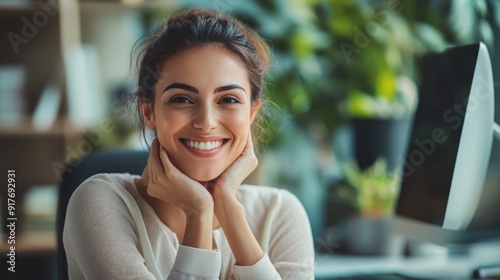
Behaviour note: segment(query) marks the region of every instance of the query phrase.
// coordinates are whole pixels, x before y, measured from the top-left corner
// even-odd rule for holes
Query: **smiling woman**
[[[256,33],[229,16],[207,10],[189,10],[170,18],[163,28],[146,39],[146,46],[140,57],[137,98],[138,112],[145,127],[156,131],[156,137],[152,142],[147,164],[141,177],[128,174],[98,174],[86,180],[74,193],[69,202],[63,236],[63,240],[68,260],[69,278],[77,279],[313,279],[314,250],[308,218],[300,202],[289,192],[269,187],[242,185],[243,180],[259,165],[253,147],[257,132],[253,131],[263,100],[263,78],[269,66],[268,48]]]
[[[163,64],[160,78],[154,91],[154,99],[159,102],[141,101],[141,110],[146,125],[151,129],[156,129],[160,144],[167,151],[170,161],[182,172],[197,181],[211,181],[223,172],[241,154],[249,136],[250,126],[260,107],[260,99],[252,100],[250,95],[251,89],[245,65],[236,56],[230,55],[219,46],[208,45],[186,50],[168,60]],[[212,149],[213,141],[216,147]],[[208,145],[211,149],[207,151]]]

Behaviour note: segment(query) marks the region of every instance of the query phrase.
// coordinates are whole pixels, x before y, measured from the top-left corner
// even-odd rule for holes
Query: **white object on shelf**
[[[25,204],[24,208],[26,216],[46,217],[51,219],[55,218],[57,207],[57,186],[53,185],[39,185],[37,186],[33,186],[26,194],[24,202]]]
[[[55,225],[57,208],[57,185],[38,185],[29,189],[24,199],[24,214],[22,223],[27,231],[46,231],[54,229]]]
[[[21,121],[24,113],[23,88],[25,81],[25,69],[19,65],[0,66],[0,124],[6,125],[10,125],[18,123]]]
[[[40,130],[46,130],[50,128],[54,122],[57,116],[60,107],[61,99],[61,94],[58,88],[54,85],[48,85],[43,92],[34,112],[32,121],[35,129]]]
[[[98,71],[98,61],[97,54],[94,47],[90,45],[74,45],[64,53],[67,82],[69,115],[73,123],[85,127],[92,127],[98,124],[104,116],[104,105],[103,94],[100,90],[100,81]]]

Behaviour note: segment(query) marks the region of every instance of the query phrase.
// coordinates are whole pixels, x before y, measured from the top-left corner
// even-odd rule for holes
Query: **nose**
[[[193,127],[197,129],[200,129],[204,132],[208,132],[213,129],[217,126],[217,119],[215,110],[209,105],[211,104],[203,104],[196,108],[195,114],[193,122]]]

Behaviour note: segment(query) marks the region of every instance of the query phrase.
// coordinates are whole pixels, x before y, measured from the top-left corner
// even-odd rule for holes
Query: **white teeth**
[[[222,144],[222,140],[216,141],[203,142],[190,140],[188,140],[184,142],[190,147],[201,150],[212,150],[217,148],[221,146]]]

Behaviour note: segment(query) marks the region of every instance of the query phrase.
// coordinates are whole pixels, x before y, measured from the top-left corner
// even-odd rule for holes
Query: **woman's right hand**
[[[198,216],[205,214],[213,214],[213,200],[211,195],[203,185],[187,176],[175,167],[171,162],[168,157],[166,150],[162,147],[157,138],[153,140],[146,167],[142,173],[143,182],[147,190],[148,195],[172,204],[178,207],[185,212],[187,216],[193,215]]]

